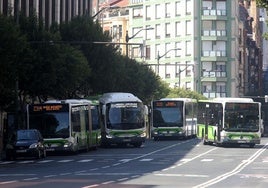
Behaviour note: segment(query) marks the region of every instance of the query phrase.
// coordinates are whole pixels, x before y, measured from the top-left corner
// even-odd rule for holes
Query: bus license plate
[[[128,139],[123,139],[123,142],[130,142],[132,140]]]

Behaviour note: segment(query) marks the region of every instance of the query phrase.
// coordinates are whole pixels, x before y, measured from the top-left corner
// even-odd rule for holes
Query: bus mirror
[[[106,109],[106,105],[103,105],[102,108],[102,115],[105,115]]]

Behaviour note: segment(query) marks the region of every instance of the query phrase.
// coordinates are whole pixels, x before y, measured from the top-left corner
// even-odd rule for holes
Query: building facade
[[[199,1],[193,0],[167,0],[163,2],[155,0],[129,0],[127,5],[128,13],[128,18],[125,16],[125,21],[122,33],[125,33],[124,28],[128,31],[128,35],[131,40],[125,40],[127,49],[123,47],[122,52],[132,58],[151,67],[162,79],[168,83],[170,87],[178,87],[193,90],[198,92],[209,98],[220,97],[236,97],[255,94],[262,95],[262,43],[261,32],[259,24],[259,8],[257,8],[255,0],[250,1],[236,0],[203,0]],[[111,18],[105,17],[107,23],[116,17]],[[108,29],[114,36],[114,30]],[[107,0],[104,2],[108,3],[111,1]]]
[[[38,17],[43,19],[44,24],[47,29],[53,22],[60,23],[71,20],[71,18],[80,15],[91,15],[91,8],[92,10],[91,0],[59,0],[0,0],[0,13],[6,15],[10,14],[15,16],[15,18],[18,18],[18,15],[21,14],[28,16],[34,11]]]

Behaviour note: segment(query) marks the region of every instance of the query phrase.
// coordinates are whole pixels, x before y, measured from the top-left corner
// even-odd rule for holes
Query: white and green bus
[[[203,140],[203,144],[228,145],[238,145],[245,144],[251,147],[255,147],[255,144],[260,144],[261,138],[261,103],[255,102],[250,98],[214,98],[216,99],[198,101],[197,133],[197,137]]]
[[[116,92],[112,92],[110,93],[104,93],[99,99],[101,115],[101,145],[107,147],[114,144],[119,145],[125,145],[129,144],[139,148],[145,141],[146,137],[146,117],[148,114],[148,109],[139,98],[130,93]]]
[[[188,98],[163,98],[163,99],[152,101],[150,117],[151,137],[155,140],[165,139],[169,138],[176,139],[180,139],[191,138],[196,136],[196,126],[197,120],[196,116],[197,100]]]
[[[73,152],[77,152],[81,150],[88,150],[92,148],[96,148],[100,142],[99,140],[100,136],[100,128],[97,124],[94,128],[92,125],[92,108],[89,100],[83,100],[70,99],[61,101],[55,100],[51,100],[41,104],[35,104],[27,106],[27,128],[33,129],[37,129],[40,131],[44,138],[47,151],[59,152],[64,151]]]

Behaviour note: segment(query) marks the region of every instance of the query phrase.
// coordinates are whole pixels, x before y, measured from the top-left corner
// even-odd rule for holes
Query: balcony
[[[215,92],[211,91],[209,92],[203,92],[203,95],[208,98],[225,97],[227,97],[227,96],[226,92]]]
[[[224,71],[203,71],[202,73],[201,82],[227,82],[227,73]]]
[[[201,39],[203,40],[210,41],[222,40],[227,41],[226,30],[205,30],[204,29],[203,34]]]
[[[203,9],[202,16],[202,20],[227,20],[227,14],[226,10],[218,9],[212,9],[208,7],[207,7]]]
[[[226,51],[224,50],[213,50],[211,51],[205,50],[201,52],[203,53],[202,54],[201,61],[227,61]]]

